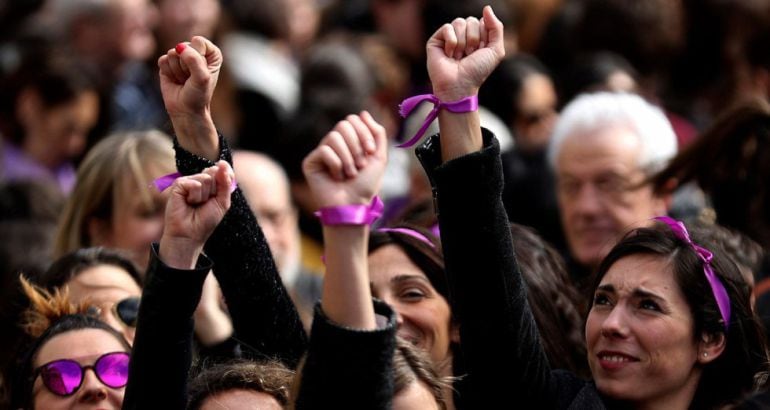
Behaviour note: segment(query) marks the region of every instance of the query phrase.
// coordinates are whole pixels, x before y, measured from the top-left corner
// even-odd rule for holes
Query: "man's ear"
[[[27,128],[34,122],[38,120],[38,113],[42,110],[40,97],[35,89],[28,87],[19,93],[16,102],[16,107],[15,114],[22,127]]]
[[[698,344],[698,362],[704,365],[718,358],[723,352],[726,346],[726,338],[724,333],[720,332],[715,334],[710,334],[702,333],[701,340]]]
[[[665,215],[671,207],[673,199],[673,195],[674,191],[678,188],[679,184],[678,179],[674,178],[669,178],[665,183],[660,189],[653,193],[655,197],[655,201],[659,203],[660,209],[656,209],[658,215]]]
[[[450,341],[456,344],[460,344],[460,324],[455,322],[454,319],[450,325]]]
[[[88,236],[90,239],[88,246],[112,246],[112,234],[111,227],[109,222],[101,218],[91,217],[87,223]]]

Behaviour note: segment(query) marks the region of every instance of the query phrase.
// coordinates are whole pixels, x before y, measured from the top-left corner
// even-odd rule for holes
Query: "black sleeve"
[[[320,303],[316,305],[309,350],[301,371],[301,380],[295,403],[296,410],[313,409],[390,409],[393,395],[392,364],[395,346],[396,328],[396,315],[384,302],[374,301],[375,313],[387,317],[387,324],[383,327],[370,331],[356,330],[338,326],[329,320],[321,310]]]
[[[275,359],[292,368],[296,366],[307,345],[307,339],[299,315],[282,282],[262,231],[245,198],[240,189],[233,191],[231,208],[206,243],[204,248],[207,255],[215,264],[214,273],[221,287],[232,318],[236,338],[241,345],[244,356],[260,360]],[[175,140],[177,167],[180,173],[187,175],[199,172],[204,168],[214,165],[211,161],[192,154],[185,150]],[[232,155],[225,139],[220,136],[220,158],[232,164]]]
[[[193,315],[201,296],[204,281],[212,263],[203,255],[199,257],[198,266],[193,270],[181,270],[168,267],[158,258],[157,245],[153,245],[147,275],[147,281],[143,291],[129,371],[129,379],[124,398],[123,409],[148,409],[153,408],[184,409],[187,402],[187,389],[188,373],[192,362]]]
[[[417,152],[433,186],[450,292],[450,302],[453,313],[459,321],[462,356],[468,375],[461,385],[466,390],[457,392],[469,408],[497,408],[502,404],[523,403],[550,403],[549,389],[550,368],[540,342],[538,330],[527,300],[526,289],[514,253],[508,219],[501,198],[503,186],[499,146],[493,135],[484,129],[482,150],[441,164],[439,135],[431,137]]]

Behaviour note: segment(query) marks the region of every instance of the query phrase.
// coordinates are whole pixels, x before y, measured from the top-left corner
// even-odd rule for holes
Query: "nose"
[[[599,191],[590,183],[586,183],[576,192],[573,201],[575,210],[581,214],[586,215],[594,215],[600,213],[602,209]]]
[[[602,336],[609,338],[625,338],[628,334],[627,322],[625,312],[622,306],[615,306],[609,313],[602,322],[601,331]]]
[[[108,395],[107,386],[100,382],[96,376],[93,369],[88,369],[85,373],[83,383],[79,392],[78,402],[83,403],[97,403],[106,400]]]

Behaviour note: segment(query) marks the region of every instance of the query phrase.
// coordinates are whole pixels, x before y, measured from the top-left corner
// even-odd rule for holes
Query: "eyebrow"
[[[636,298],[651,298],[665,302],[666,299],[659,295],[651,291],[639,288],[635,288],[632,293],[632,296]],[[610,284],[605,284],[597,287],[597,291],[602,291],[610,293],[616,293],[615,287]]]

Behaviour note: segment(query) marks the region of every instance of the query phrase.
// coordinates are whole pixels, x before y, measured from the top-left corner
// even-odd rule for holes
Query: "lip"
[[[600,366],[606,371],[615,371],[620,370],[639,361],[639,359],[626,353],[617,351],[604,350],[597,353],[596,357]]]

